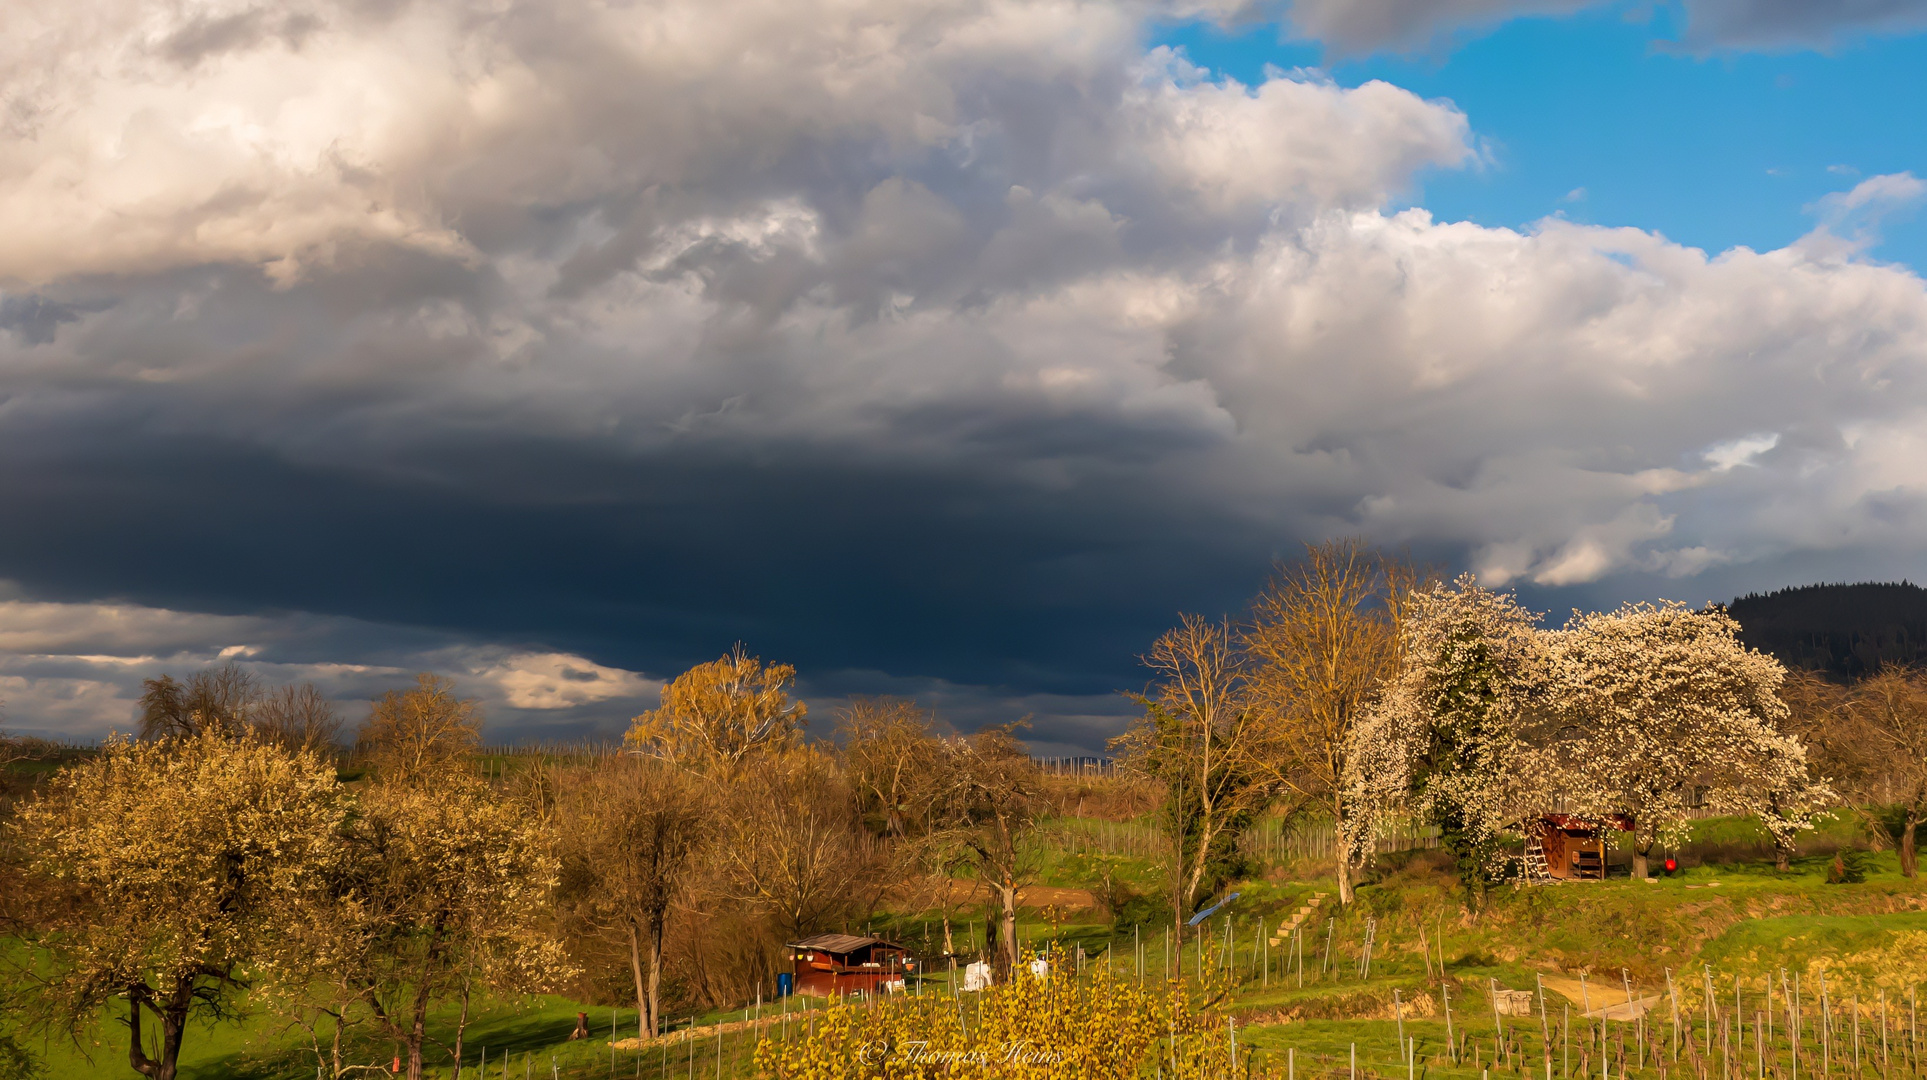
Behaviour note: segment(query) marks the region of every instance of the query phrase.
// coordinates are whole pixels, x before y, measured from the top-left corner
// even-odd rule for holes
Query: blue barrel
[[[793,991],[793,974],[786,972],[777,973],[777,989],[779,998],[790,996]]]

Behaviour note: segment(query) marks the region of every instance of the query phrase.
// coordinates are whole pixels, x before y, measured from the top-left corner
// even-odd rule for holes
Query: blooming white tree
[[[1718,609],[1697,611],[1677,602],[1628,604],[1611,613],[1575,614],[1562,630],[1547,635],[1552,674],[1552,696],[1563,724],[1559,746],[1566,795],[1572,812],[1597,819],[1616,812],[1633,816],[1634,875],[1644,877],[1654,845],[1683,839],[1696,794],[1725,811],[1759,814],[1769,829],[1799,829],[1823,794],[1808,779],[1804,746],[1781,730],[1789,712],[1776,693],[1786,675],[1778,661],[1739,642],[1737,623]]]
[[[1441,829],[1443,844],[1454,854],[1462,880],[1477,890],[1489,879],[1505,835],[1545,808],[1555,773],[1541,707],[1549,672],[1541,633],[1534,626],[1535,617],[1510,596],[1479,587],[1469,574],[1452,583],[1412,594],[1402,628],[1402,662],[1397,676],[1353,736],[1347,785],[1356,808],[1347,839],[1355,858],[1367,857],[1388,809],[1400,804]]]

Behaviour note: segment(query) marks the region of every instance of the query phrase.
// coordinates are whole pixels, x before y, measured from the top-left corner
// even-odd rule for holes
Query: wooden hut
[[[1604,827],[1630,832],[1633,826],[1631,818],[1624,815],[1611,815],[1603,823],[1563,814],[1546,814],[1538,820],[1535,836],[1543,853],[1546,872],[1556,880],[1599,880],[1605,877],[1607,861],[1606,833]]]
[[[903,991],[905,975],[916,966],[904,947],[873,937],[827,933],[808,937],[785,945],[794,965],[794,993],[818,996]]]

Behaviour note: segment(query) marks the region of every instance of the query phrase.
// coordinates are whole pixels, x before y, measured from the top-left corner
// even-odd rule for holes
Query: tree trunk
[[[1016,893],[1015,884],[1007,879],[999,888],[1002,909],[999,920],[999,951],[1002,958],[1003,977],[1008,978],[1010,973],[1014,971],[1018,962],[1018,953],[1015,929]]]
[[[402,1041],[405,1054],[404,1067],[407,1080],[423,1080],[422,1046],[425,1040],[425,1023],[428,1004],[428,988],[425,984],[417,988],[410,1028],[404,1033]]]
[[[345,1074],[342,1065],[342,1031],[341,1014],[331,1014],[333,1018],[331,1048],[332,1077],[339,1078]]]
[[[641,933],[634,922],[627,922],[625,927],[627,931],[630,947],[632,974],[638,1010],[638,1040],[647,1037],[647,1019],[649,1015],[641,952]]]
[[[127,996],[130,1002],[129,1030],[130,1034],[129,1053],[129,1063],[131,1068],[143,1076],[157,1077],[162,1063],[146,1057],[142,1031],[142,1007],[141,998],[131,991]]]
[[[464,1036],[469,1012],[470,998],[470,991],[468,983],[465,978],[462,996],[462,1007],[458,1023],[454,1048],[456,1080],[460,1078],[463,1066]]]
[[[1207,825],[1201,826],[1198,849],[1191,869],[1188,873],[1178,915],[1181,920],[1186,910],[1199,902],[1199,892],[1203,873],[1207,864],[1209,848],[1216,832]]]
[[[651,1038],[661,1035],[660,1000],[660,972],[665,918],[659,914],[652,927],[650,965],[648,980],[648,1028]]]
[[[1916,829],[1920,820],[1920,807],[1918,803],[1909,806],[1903,829],[1899,851],[1900,870],[1906,878],[1912,879],[1917,876],[1918,868],[1916,837]]]
[[[129,1030],[130,1037],[129,1064],[136,1072],[153,1080],[176,1080],[182,1036],[193,1000],[195,976],[176,980],[172,993],[162,1006],[154,1009],[163,1030],[158,1058],[148,1058],[143,1042],[141,1022],[144,1004],[152,1004],[152,991],[143,983],[129,989],[128,995],[131,1007]]]
[[[406,1053],[404,1065],[406,1080],[423,1080],[422,1044],[424,1032],[422,1020],[418,1019],[404,1041],[404,1048]]]
[[[1634,878],[1642,880],[1649,876],[1649,858],[1652,844],[1648,844],[1642,847],[1636,845],[1633,852],[1633,865],[1632,870]]]
[[[1784,873],[1790,871],[1790,860],[1793,849],[1793,840],[1791,834],[1776,834],[1774,838],[1776,871]]]
[[[1350,873],[1351,869],[1349,846],[1346,834],[1346,822],[1342,800],[1333,799],[1333,845],[1338,902],[1342,906],[1349,906],[1354,900],[1354,891]]]

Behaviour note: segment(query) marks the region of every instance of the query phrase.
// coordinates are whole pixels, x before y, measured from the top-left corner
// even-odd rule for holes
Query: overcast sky
[[[1302,0],[1280,5],[989,0],[286,0],[14,0],[0,11],[0,724],[87,739],[130,726],[141,679],[233,659],[273,681],[315,680],[357,721],[368,697],[434,669],[485,702],[492,741],[616,734],[674,672],[742,644],[798,667],[819,718],[848,693],[911,693],[963,727],[1030,714],[1040,752],[1095,750],[1120,726],[1139,654],[1179,610],[1232,613],[1303,541],[1356,533],[1520,591],[1540,611],[1664,596],[1694,602],[1814,580],[1927,577],[1927,237],[1912,211],[1927,197],[1927,3],[1922,0]]]

